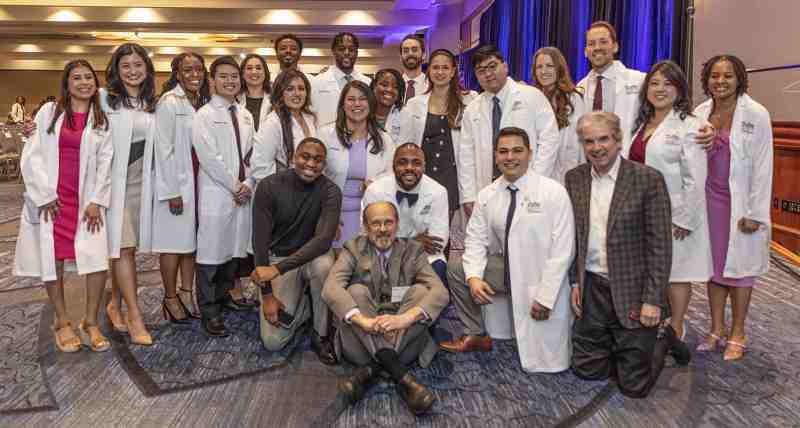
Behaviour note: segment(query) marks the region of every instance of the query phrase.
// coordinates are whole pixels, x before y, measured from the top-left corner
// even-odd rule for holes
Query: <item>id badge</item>
[[[403,287],[397,286],[393,287],[392,286],[392,291],[391,302],[393,303],[397,303],[401,302],[406,293],[410,287],[411,286],[405,286]]]

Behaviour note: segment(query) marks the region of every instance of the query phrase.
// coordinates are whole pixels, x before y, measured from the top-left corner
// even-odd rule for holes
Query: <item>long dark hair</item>
[[[639,93],[640,109],[636,120],[632,129],[632,134],[635,134],[642,125],[646,125],[653,117],[655,113],[655,109],[647,98],[648,87],[655,73],[659,72],[670,82],[675,86],[677,94],[676,99],[673,104],[673,109],[677,111],[681,120],[683,120],[688,116],[692,116],[691,98],[687,81],[684,73],[676,63],[668,60],[664,60],[653,65],[645,78]]]
[[[141,85],[137,99],[141,108],[148,112],[153,112],[155,108],[155,70],[152,62],[145,49],[139,45],[134,43],[126,43],[117,47],[111,57],[106,69],[106,78],[107,100],[109,105],[113,110],[117,110],[121,104],[126,108],[130,109],[134,108],[121,77],[119,69],[119,63],[122,57],[129,55],[136,54],[144,61],[146,69],[146,76]]]
[[[97,94],[97,90],[100,86],[100,82],[97,78],[97,75],[89,62],[84,59],[77,59],[67,63],[64,67],[64,71],[61,77],[61,97],[56,105],[56,110],[53,115],[53,119],[47,129],[48,134],[54,133],[56,128],[56,123],[61,113],[66,113],[67,128],[71,129],[75,129],[75,125],[72,120],[72,97],[69,92],[69,74],[75,69],[79,67],[87,67],[94,77],[95,92],[89,100],[89,109],[92,113],[93,129],[108,129],[108,122],[106,119],[106,115],[100,107],[100,98]]]
[[[467,92],[461,85],[458,73],[458,67],[457,60],[454,54],[446,49],[437,49],[432,52],[429,58],[428,67],[426,71],[426,76],[429,82],[433,82],[430,77],[431,69],[431,64],[434,57],[439,56],[444,56],[449,59],[454,70],[454,74],[449,83],[447,102],[447,114],[448,126],[452,129],[458,129],[461,125],[461,118],[463,111],[466,107],[463,101],[464,94]],[[426,93],[431,93],[433,90],[433,84],[430,84]]]
[[[208,78],[208,73],[202,56],[193,52],[185,52],[177,55],[171,62],[171,74],[168,80],[163,84],[161,94],[162,96],[173,89],[179,84],[178,75],[180,72],[180,67],[183,60],[188,57],[194,57],[198,59],[203,67],[204,75],[204,80],[202,86],[198,92],[197,105],[194,105],[195,109],[198,109],[207,103],[211,99]]]
[[[350,140],[352,132],[347,125],[347,119],[344,109],[344,105],[347,94],[352,87],[362,92],[368,98],[369,112],[367,118],[367,131],[373,143],[369,153],[378,154],[382,152],[384,148],[384,143],[381,134],[381,128],[376,119],[375,114],[377,103],[374,94],[366,84],[358,80],[353,80],[346,84],[341,93],[337,108],[336,133],[339,140],[348,150],[352,144]]]
[[[394,107],[399,111],[401,110],[404,104],[405,96],[405,83],[402,74],[398,70],[390,68],[382,69],[375,73],[370,85],[370,90],[374,91],[377,86],[379,81],[382,79],[383,75],[390,75],[395,79],[398,89],[398,94],[397,99],[394,104]]]
[[[575,88],[576,88],[571,78],[570,71],[566,61],[560,50],[554,47],[543,47],[535,52],[533,62],[532,79],[534,86],[540,89],[549,100],[552,106],[557,120],[558,128],[562,129],[569,126],[569,117],[576,110],[570,99],[571,93],[577,93],[582,96]],[[536,76],[536,61],[540,55],[545,55],[549,56],[556,66],[556,80],[555,85],[552,90],[547,91],[538,80]]]
[[[274,89],[270,95],[270,100],[272,107],[279,119],[281,125],[282,137],[282,142],[287,158],[287,162],[291,162],[294,154],[294,138],[292,128],[292,119],[291,112],[283,99],[284,93],[293,80],[297,79],[301,79],[306,89],[306,98],[301,110],[302,113],[314,116],[316,121],[316,115],[310,110],[311,102],[311,90],[310,83],[305,74],[295,69],[289,69],[278,74],[274,84]]]
[[[68,62],[64,68],[62,76],[61,93],[61,97],[57,102],[55,111],[52,119],[50,125],[47,130],[47,134],[54,134],[56,123],[62,113],[66,114],[67,127],[74,130],[73,113],[71,103],[71,96],[69,92],[69,77],[71,72],[78,67],[86,67],[92,72],[96,86],[95,92],[90,99],[89,104],[89,108],[93,113],[93,129],[108,129],[107,119],[105,114],[100,107],[98,94],[99,82],[96,72],[88,61],[84,59],[79,59]]]
[[[264,70],[265,76],[264,81],[262,84],[263,89],[266,94],[270,94],[271,86],[271,77],[269,69],[267,63],[261,55],[251,53],[251,54],[246,55],[240,64],[241,93],[248,95],[248,90],[247,85],[244,77],[245,69],[247,62],[251,59],[256,59],[260,61],[262,66]]]

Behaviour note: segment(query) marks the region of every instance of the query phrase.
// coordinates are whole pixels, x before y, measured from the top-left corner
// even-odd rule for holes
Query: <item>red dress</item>
[[[644,126],[636,136],[630,148],[628,156],[629,160],[644,164],[646,160],[646,144],[650,137],[644,138]]]
[[[73,113],[73,129],[69,129],[66,117],[63,121],[59,136],[59,172],[57,190],[57,195],[61,205],[59,212],[54,223],[54,237],[55,259],[59,261],[75,259],[75,247],[74,243],[76,230],[79,224],[79,210],[80,148],[81,140],[86,123],[88,113]]]

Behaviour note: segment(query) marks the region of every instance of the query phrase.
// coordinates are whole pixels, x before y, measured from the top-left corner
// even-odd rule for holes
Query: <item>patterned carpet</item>
[[[153,337],[154,345],[150,347],[130,344],[128,335],[119,335],[107,330],[108,336],[115,340],[115,350],[121,358],[121,364],[146,396],[151,396],[230,381],[285,366],[292,353],[305,345],[306,337],[300,334],[282,352],[270,352],[265,350],[260,339],[258,312],[225,312],[225,323],[232,335],[225,338],[210,338],[202,330],[198,319],[187,325],[172,324],[163,320],[160,309],[163,296],[163,287],[146,287],[139,290],[140,307],[146,308],[145,320]]]
[[[48,325],[40,325],[41,314],[46,304],[41,302],[36,303],[26,302],[2,308],[0,312],[0,414],[58,409],[56,403],[44,374],[42,357],[45,353],[40,347],[40,328],[45,330],[45,334],[49,336]]]
[[[18,191],[5,191],[0,194],[0,224],[14,221],[20,218],[23,202],[22,190]]]

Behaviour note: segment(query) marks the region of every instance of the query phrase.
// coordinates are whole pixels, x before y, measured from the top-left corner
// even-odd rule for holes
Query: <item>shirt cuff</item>
[[[422,313],[424,317],[423,319],[419,321],[419,323],[424,324],[428,324],[432,322],[432,319],[425,309],[420,306],[421,307],[418,307]]]
[[[359,308],[353,308],[346,313],[344,317],[344,321],[348,324],[352,324],[352,323],[351,319],[356,315],[360,314],[360,312]]]

